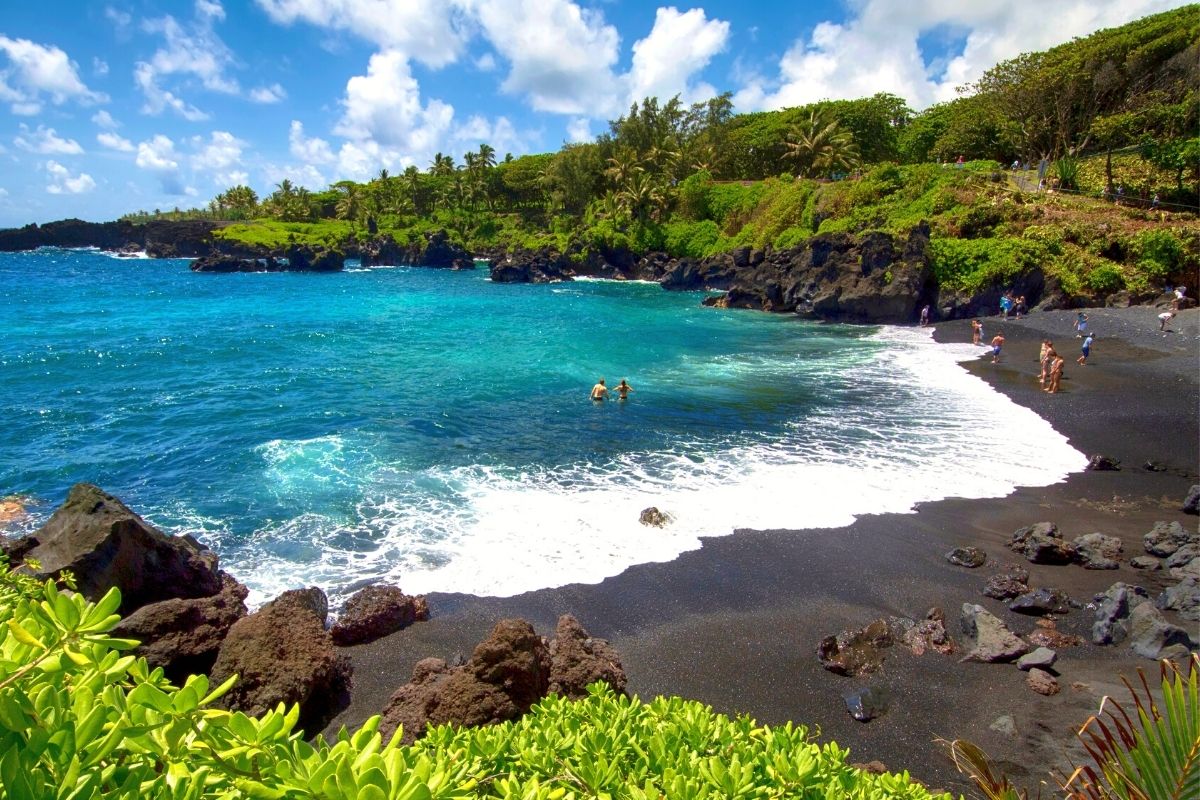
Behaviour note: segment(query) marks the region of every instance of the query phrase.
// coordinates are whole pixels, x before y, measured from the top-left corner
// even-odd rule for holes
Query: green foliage
[[[1177,272],[1182,262],[1184,250],[1180,241],[1170,230],[1146,230],[1133,239],[1133,250],[1138,268],[1152,285],[1161,285]]]
[[[697,222],[673,222],[663,226],[666,252],[674,256],[700,258],[715,252],[720,240],[720,231],[715,222],[708,220]]]
[[[348,238],[353,230],[351,224],[344,220],[323,220],[315,223],[297,222],[281,222],[269,220],[258,220],[253,222],[230,225],[216,231],[215,235],[225,239],[251,245],[277,249],[282,249],[293,243],[302,245],[332,247],[336,246]]]
[[[873,775],[847,765],[848,752],[835,743],[817,744],[802,726],[763,727],[746,717],[731,719],[699,703],[666,697],[648,703],[615,694],[604,684],[594,685],[585,701],[546,698],[519,721],[475,730],[438,726],[412,747],[401,746],[399,736],[383,743],[376,716],[353,734],[343,729],[332,744],[320,737],[307,744],[296,729],[299,707],[280,707],[256,719],[214,707],[236,678],[214,689],[204,677],[194,676],[176,688],[142,660],[120,653],[134,643],[109,637],[121,598],[114,589],[96,604],[14,574],[0,560],[0,800],[102,798],[114,800],[193,800],[251,798],[266,800],[428,800],[458,798],[513,798],[543,800],[607,797],[632,800],[833,797],[866,800],[926,800],[932,795],[905,773]]]
[[[1006,285],[1024,272],[1049,260],[1050,252],[1046,245],[1033,239],[1004,237],[973,239],[939,238],[931,240],[930,249],[934,272],[941,285],[973,292],[990,285]]]
[[[1080,166],[1080,159],[1074,156],[1064,156],[1055,161],[1054,166],[1055,173],[1058,179],[1060,188],[1069,190],[1078,188],[1078,178]]]
[[[1124,288],[1125,284],[1125,276],[1123,270],[1117,265],[1109,263],[1099,265],[1087,273],[1085,281],[1088,288],[1102,296],[1109,294]]]

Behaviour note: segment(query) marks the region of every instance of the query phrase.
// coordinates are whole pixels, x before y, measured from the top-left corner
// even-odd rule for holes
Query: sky
[[[882,91],[902,96],[916,111],[949,98],[999,61],[1185,4],[1186,0],[704,0],[676,5],[612,0],[4,0],[0,33],[0,228],[69,217],[103,221],[139,209],[203,206],[220,191],[243,182],[264,195],[284,178],[316,190],[342,179],[361,180],[413,164],[425,169],[436,151],[460,156],[486,141],[501,155],[553,151],[567,142],[590,140],[639,98],[675,96],[694,103],[730,91],[738,112],[783,108],[820,100],[864,97]]]

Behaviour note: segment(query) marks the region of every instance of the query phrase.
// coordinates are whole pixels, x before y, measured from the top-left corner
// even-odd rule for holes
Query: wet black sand
[[[500,617],[523,616],[549,636],[559,613],[573,613],[595,635],[610,639],[623,657],[631,691],[645,698],[668,693],[704,701],[723,713],[747,713],[763,723],[800,722],[851,749],[853,761],[879,760],[939,788],[967,789],[934,739],[970,738],[1006,765],[1015,778],[1031,787],[1065,764],[1073,734],[1106,692],[1121,695],[1118,674],[1156,665],[1123,649],[1087,645],[1059,652],[1060,694],[1044,698],[1025,687],[1024,674],[1011,665],[960,664],[955,657],[891,650],[881,673],[862,679],[842,678],[822,669],[814,654],[819,638],[888,614],[920,618],[933,605],[944,608],[955,633],[962,602],[980,603],[1023,634],[1035,625],[978,592],[996,563],[1018,563],[1005,546],[1013,529],[1040,520],[1055,521],[1068,539],[1098,530],[1124,539],[1126,559],[1142,553],[1141,536],[1159,519],[1198,523],[1178,510],[1185,492],[1197,480],[1200,434],[1200,311],[1182,311],[1169,333],[1158,333],[1157,308],[1088,310],[1091,326],[1098,334],[1088,366],[1078,367],[1072,312],[1036,313],[1019,321],[985,320],[988,338],[1002,327],[1008,340],[999,365],[984,357],[967,368],[1047,419],[1084,454],[1103,453],[1121,459],[1121,472],[1082,472],[1055,486],[1019,490],[1005,499],[923,503],[915,514],[866,516],[844,529],[805,530],[751,531],[713,540],[669,563],[641,565],[596,585],[573,585],[501,599],[439,593],[430,597],[433,619],[374,643],[345,650],[355,662],[353,702],[330,726],[355,725],[379,710],[421,657],[467,655]],[[1117,580],[1141,583],[1154,594],[1168,579],[1124,567],[1113,571],[1030,565],[1031,585],[1060,587],[1084,603]],[[889,687],[894,697],[890,713],[865,725],[850,718],[841,694],[866,683]],[[1068,361],[1062,392],[1054,397],[1038,390],[1037,346],[1044,335],[1054,340]],[[949,565],[942,554],[959,545],[978,545],[989,553],[989,564],[975,571]],[[1059,629],[1087,637],[1094,614],[1084,609],[1062,618]],[[970,341],[969,324],[961,320],[937,326],[939,341]],[[1002,715],[1012,716],[1015,735],[989,728]],[[1141,467],[1149,459],[1168,468],[1157,473]]]

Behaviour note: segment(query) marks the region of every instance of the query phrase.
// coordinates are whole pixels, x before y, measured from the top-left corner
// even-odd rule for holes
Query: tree
[[[798,175],[802,177],[815,177],[829,174],[838,170],[849,170],[859,162],[859,154],[852,135],[839,124],[829,113],[819,110],[813,110],[805,124],[795,126],[786,142],[786,159],[796,162]]]
[[[456,168],[453,157],[438,152],[431,163],[429,172],[433,175],[438,176],[446,176],[451,175],[455,172]]]

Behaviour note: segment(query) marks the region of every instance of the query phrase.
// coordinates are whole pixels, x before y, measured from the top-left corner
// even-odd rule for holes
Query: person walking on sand
[[[971,323],[972,333],[972,344],[977,346],[981,344],[982,332],[982,325],[978,319],[973,319]]]
[[[1077,363],[1082,366],[1086,364],[1090,352],[1090,348],[1093,341],[1094,335],[1089,332],[1083,341],[1081,348],[1082,355],[1077,359]]]
[[[1158,319],[1160,320],[1160,331],[1166,331],[1166,325],[1176,316],[1176,312],[1172,311],[1166,311],[1158,315]]]
[[[590,397],[592,401],[597,401],[597,402],[606,400],[610,390],[605,386],[605,380],[602,376],[591,390]]]
[[[927,303],[920,311],[920,326],[924,327],[928,325],[930,321],[930,317],[931,307]]]
[[[1044,390],[1048,393],[1058,393],[1065,365],[1065,359],[1055,353],[1051,366],[1049,378],[1049,386]]]
[[[992,350],[993,356],[992,363],[998,363],[999,358],[1005,339],[1002,332],[999,332],[991,341]]]
[[[615,388],[619,400],[625,400],[628,398],[628,394],[633,391],[633,387],[628,384],[625,378],[622,378],[618,385]]]
[[[1080,338],[1086,334],[1088,321],[1088,315],[1080,310],[1077,314],[1074,326],[1076,332],[1076,338]]]

